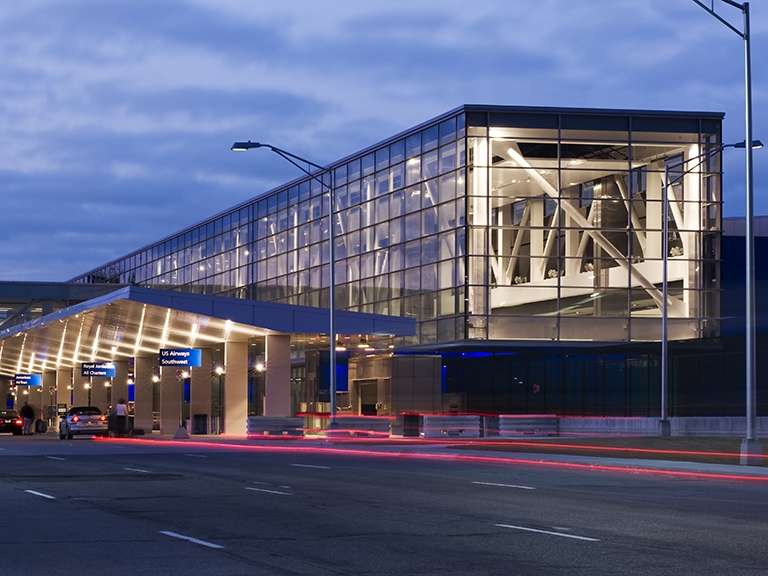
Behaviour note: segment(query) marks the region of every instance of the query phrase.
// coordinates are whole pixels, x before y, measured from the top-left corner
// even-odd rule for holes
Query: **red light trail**
[[[218,449],[246,452],[267,453],[292,453],[350,456],[368,458],[378,458],[462,462],[490,464],[517,465],[556,468],[583,471],[598,471],[637,474],[666,477],[719,480],[733,480],[768,483],[768,475],[739,474],[680,470],[616,465],[564,462],[549,460],[531,460],[520,458],[513,458],[456,454],[443,454],[411,452],[381,452],[347,448],[337,448],[302,446],[267,446],[214,442],[142,439],[98,438],[93,441],[100,442],[172,447]]]

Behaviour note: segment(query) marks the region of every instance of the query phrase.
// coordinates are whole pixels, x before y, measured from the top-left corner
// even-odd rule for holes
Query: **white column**
[[[71,405],[71,391],[70,387],[72,386],[72,369],[68,368],[60,368],[56,370],[56,398],[57,404],[64,404],[69,408]]]
[[[90,379],[86,377],[81,376],[81,371],[79,366],[73,369],[73,406],[88,406],[88,390],[87,385],[90,385]]]
[[[109,379],[105,377],[91,377],[91,405],[99,408],[104,414],[107,411],[109,403],[109,388],[105,384],[109,384]]]
[[[56,370],[47,370],[43,372],[43,384],[41,394],[41,411],[40,418],[47,420],[50,412],[49,408],[55,401],[56,375]]]
[[[212,375],[214,371],[212,353],[210,349],[202,349],[202,359],[200,367],[191,368],[190,373],[190,420],[193,420],[195,414],[203,414],[208,416],[209,428],[212,411]]]
[[[156,355],[137,357],[134,360],[134,384],[135,388],[134,421],[134,429],[142,429],[148,436],[152,431],[153,415],[153,383],[152,378],[156,373],[156,369],[157,359]]]
[[[160,377],[160,430],[161,434],[174,434],[180,426],[181,407],[181,382],[178,373],[180,369],[173,367],[162,367]]]
[[[127,402],[128,396],[128,378],[129,368],[127,360],[118,360],[114,362],[115,368],[115,376],[112,380],[112,390],[111,388],[112,399],[111,403],[114,407],[118,402],[121,398]]]
[[[530,213],[530,267],[530,282],[541,281],[544,277],[543,253],[544,255],[544,210],[545,200],[543,196],[538,198],[530,198],[528,202],[531,208]]]
[[[291,370],[290,355],[290,335],[267,335],[266,340],[266,362],[264,416],[292,416],[291,388],[290,381]]]
[[[247,422],[248,412],[247,399],[248,377],[248,342],[226,342],[225,347],[225,372],[224,383],[225,387],[224,394],[224,434],[243,436],[247,434]]]

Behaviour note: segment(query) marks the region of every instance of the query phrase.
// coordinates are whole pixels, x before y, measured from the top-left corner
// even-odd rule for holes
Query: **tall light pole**
[[[236,142],[231,146],[231,150],[239,152],[260,148],[266,148],[285,159],[321,185],[321,189],[327,190],[329,195],[329,257],[330,261],[329,284],[329,380],[330,414],[329,426],[333,428],[336,424],[336,411],[337,407],[336,390],[336,338],[335,315],[335,227],[334,216],[335,196],[334,191],[335,185],[333,171],[280,148],[269,144],[247,141],[242,142]],[[319,176],[326,172],[330,173],[330,184],[328,184]],[[310,168],[315,169],[314,173]]]
[[[687,175],[696,170],[713,156],[729,148],[747,148],[745,141],[736,143],[719,145],[712,149],[673,165],[665,165],[662,193],[662,255],[663,260],[662,285],[661,365],[660,416],[660,436],[671,436],[671,424],[669,418],[668,385],[668,268],[669,246],[669,188],[681,181]],[[749,150],[763,148],[763,143],[759,140],[753,140]],[[670,169],[675,170],[676,176],[673,180],[668,179]],[[699,161],[690,168],[686,168],[687,164],[695,161]],[[678,168],[681,172],[677,173]]]
[[[745,177],[745,226],[746,258],[745,333],[745,381],[746,427],[745,436],[741,443],[740,460],[742,464],[757,463],[758,458],[750,458],[750,454],[761,454],[761,447],[756,434],[756,381],[755,284],[753,212],[753,167],[752,146],[746,146]],[[745,142],[752,142],[752,104],[750,6],[749,2],[740,3],[733,0],[718,0],[741,11],[743,19],[743,26],[741,31],[717,13],[714,8],[714,0],[708,6],[700,0],[692,0],[698,5],[736,34],[743,40],[744,46],[745,131]]]

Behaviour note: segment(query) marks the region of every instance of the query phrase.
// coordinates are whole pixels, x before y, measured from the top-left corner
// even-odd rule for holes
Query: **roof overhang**
[[[0,374],[31,373],[63,367],[73,367],[82,362],[107,361],[156,353],[161,348],[184,347],[203,347],[229,341],[246,341],[254,337],[276,334],[328,334],[329,313],[326,309],[271,303],[128,286],[13,327],[0,332]],[[336,331],[340,334],[358,334],[408,336],[416,334],[415,319],[345,311],[336,311]]]

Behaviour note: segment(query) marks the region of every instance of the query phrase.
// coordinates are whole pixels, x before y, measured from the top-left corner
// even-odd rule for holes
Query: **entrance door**
[[[374,379],[370,380],[364,380],[359,382],[360,414],[363,415],[377,415],[378,389],[377,380]]]

